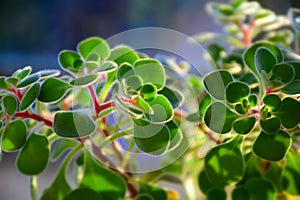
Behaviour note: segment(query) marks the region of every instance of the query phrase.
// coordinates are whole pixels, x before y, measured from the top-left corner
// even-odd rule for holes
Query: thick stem
[[[44,122],[46,126],[51,127],[52,129],[53,123],[52,121],[45,118],[40,115],[34,113],[30,113],[27,111],[23,112],[18,112],[14,114],[14,117],[29,118],[39,122]]]

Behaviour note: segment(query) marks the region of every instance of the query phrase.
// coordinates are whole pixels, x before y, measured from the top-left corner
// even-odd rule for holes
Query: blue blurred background
[[[200,32],[209,31],[222,31],[221,27],[215,23],[205,11],[205,4],[211,0],[162,0],[158,1],[152,0],[54,0],[50,1],[34,0],[10,0],[6,1],[2,0],[0,3],[0,75],[7,75],[12,73],[16,69],[28,65],[32,66],[34,70],[49,68],[58,68],[57,57],[58,53],[63,49],[75,49],[76,44],[81,40],[90,36],[98,36],[106,38],[126,30],[139,27],[146,27],[150,26],[159,27],[170,28],[188,35],[193,35]],[[14,166],[14,160],[17,154],[4,154],[2,162],[0,164],[0,200],[30,199],[28,183],[28,179],[24,176],[18,173]],[[282,14],[286,14],[289,7],[294,6],[300,7],[300,0],[261,0],[260,3],[264,6],[270,8],[276,12]],[[41,177],[42,184],[48,185],[52,182],[53,172],[57,166],[52,166],[48,172]],[[227,2],[230,0],[214,0],[217,2]]]
[[[214,30],[221,31],[220,27],[215,24],[205,11],[205,4],[210,0],[163,0],[159,1],[147,0],[56,0],[49,1],[32,0],[11,0],[7,1],[1,1],[0,6],[0,67],[1,73],[6,75],[11,73],[16,69],[30,64],[34,69],[43,68],[57,68],[58,64],[56,58],[59,51],[66,48],[70,49],[74,49],[77,42],[87,37],[96,35],[101,37],[106,38],[128,29],[148,26],[161,27],[173,29],[186,34],[191,35],[204,31],[210,31]],[[285,14],[289,6],[293,4],[299,4],[299,0],[260,0],[264,6],[274,9],[278,13]],[[215,0],[219,2],[226,2],[229,0]]]

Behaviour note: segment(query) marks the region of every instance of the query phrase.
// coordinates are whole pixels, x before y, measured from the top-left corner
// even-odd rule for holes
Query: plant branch
[[[14,117],[29,118],[39,122],[44,122],[46,126],[51,127],[52,129],[53,125],[53,122],[50,120],[45,118],[40,115],[34,113],[30,113],[27,111],[23,112],[18,112],[14,114]]]

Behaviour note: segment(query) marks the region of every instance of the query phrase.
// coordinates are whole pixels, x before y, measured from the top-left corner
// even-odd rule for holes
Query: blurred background
[[[134,28],[141,27],[162,27],[172,29],[188,35],[192,35],[205,31],[217,31],[221,32],[222,30],[205,11],[205,4],[211,0],[162,0],[158,1],[150,0],[56,0],[49,1],[33,0],[10,0],[8,1],[1,1],[0,6],[0,76],[11,74],[14,70],[28,65],[32,66],[34,70],[49,68],[58,68],[57,57],[58,53],[63,49],[75,49],[78,42],[83,39],[90,36],[99,36],[103,38],[107,38],[123,31]],[[19,174],[16,170],[13,162],[16,155],[12,154],[8,155],[4,153],[2,162],[0,164],[0,199],[5,200],[30,199],[29,192],[28,181],[26,177]],[[271,9],[280,14],[286,14],[289,7],[300,7],[300,0],[259,0],[263,6]],[[52,172],[50,169],[40,180],[46,184],[50,184],[52,180]],[[227,2],[230,0],[214,0],[217,2]]]

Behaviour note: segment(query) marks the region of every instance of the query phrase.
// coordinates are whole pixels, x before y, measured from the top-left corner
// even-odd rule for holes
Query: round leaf
[[[171,104],[173,108],[174,109],[178,108],[182,104],[184,100],[184,96],[178,91],[174,89],[172,89],[168,87],[164,87],[163,89],[158,92],[158,94],[164,95],[169,101]]]
[[[223,70],[219,70],[208,74],[203,78],[204,85],[207,92],[213,97],[219,100],[225,100],[225,89],[229,83],[233,81],[233,77],[232,76],[228,71]]]
[[[17,102],[18,104],[16,97],[11,95],[7,95],[9,96],[4,96],[2,100],[3,102],[4,107],[7,114],[11,116],[14,115],[17,109]]]
[[[246,134],[250,132],[253,128],[255,124],[256,120],[257,119],[253,116],[251,117],[247,117],[243,119],[237,120],[233,123],[233,130],[239,134]]]
[[[237,136],[225,144],[224,143],[215,147],[206,155],[205,160],[205,169],[206,175],[209,181],[213,184],[217,186],[225,186],[237,182],[243,178],[244,172],[244,161],[243,156],[241,150],[241,144],[243,137]]]
[[[253,200],[263,200],[261,199],[268,200],[272,200],[276,199],[276,195],[275,190],[271,182],[261,178],[251,178],[246,184],[246,188],[248,192],[250,195],[250,199]]]
[[[242,82],[232,82],[228,84],[226,88],[226,99],[229,103],[233,103],[240,102],[246,97],[250,94],[250,89],[247,84],[246,84]]]
[[[213,131],[217,133],[227,133],[231,131],[233,122],[239,117],[239,115],[233,111],[221,102],[213,102],[208,108],[205,113],[204,117],[204,121],[207,127]]]
[[[58,59],[61,67],[67,70],[69,70],[73,72],[78,72],[81,68],[82,63],[80,56],[77,52],[68,50],[64,50],[60,52],[59,55]]]
[[[17,166],[20,172],[26,175],[36,175],[42,172],[46,167],[47,166],[50,152],[50,146],[48,141],[46,137],[41,135],[33,134],[31,134],[28,139],[24,146],[20,152],[17,158]]]
[[[279,110],[281,106],[281,98],[277,95],[273,94],[269,94],[267,95],[263,98],[263,102],[271,111],[275,112]]]
[[[206,175],[205,171],[201,171],[198,177],[198,184],[201,191],[205,194],[207,194],[208,190],[212,188],[213,187],[215,186],[208,180],[208,179]]]
[[[281,121],[282,125],[286,128],[290,129],[293,128],[299,124],[300,120],[299,109],[300,111],[300,102],[292,98],[288,97],[284,99],[283,99],[281,107],[274,115],[276,115]]]
[[[42,102],[49,103],[55,102],[61,99],[65,94],[70,87],[70,84],[62,80],[55,78],[47,78],[43,83],[41,87],[40,92],[38,99],[38,100]]]
[[[147,84],[143,85],[143,86],[140,92],[140,93],[143,98],[144,99],[149,102],[150,101],[151,101],[156,97],[157,93],[157,89],[155,85],[151,84]]]
[[[268,49],[276,59],[277,63],[278,63],[282,62],[283,58],[282,52],[281,51],[277,46],[270,42],[264,41],[260,42],[257,42],[250,47],[246,50],[243,56],[244,60],[248,66],[252,71],[254,73],[258,76],[259,76],[255,63],[255,55],[257,50],[262,47]]]
[[[32,69],[30,66],[27,66],[22,69],[18,69],[13,75],[15,77],[21,80],[22,79],[29,75],[31,73]]]
[[[134,138],[135,142],[139,149],[146,153],[147,153],[155,155],[159,155],[165,152],[167,149],[170,143],[170,132],[168,128],[164,125],[157,125],[153,124],[144,126],[138,125],[135,122],[134,127]]]
[[[92,190],[88,188],[80,188],[75,190],[74,190],[67,195],[63,200],[83,200],[81,199],[90,200],[101,200],[103,199],[101,195],[93,190]]]
[[[276,66],[277,61],[276,58],[271,51],[267,48],[263,47],[260,47],[256,50],[255,55],[255,65],[257,69],[259,72],[264,71],[268,74],[272,69],[275,64]]]
[[[38,83],[36,83],[30,87],[26,92],[24,95],[20,104],[20,109],[21,111],[25,110],[32,105],[37,98],[39,94],[40,90],[40,84]]]
[[[155,99],[154,99],[148,104],[150,105],[153,112],[153,113],[148,114],[147,117],[150,120],[154,123],[164,123],[170,121],[173,117],[174,116],[174,112],[172,106],[166,97],[165,97],[161,95],[157,95]]]
[[[224,189],[216,187],[214,187],[210,189],[207,194],[207,200],[226,200],[227,196],[226,191]]]
[[[136,61],[140,58],[139,57],[135,51],[131,48],[127,46],[118,46],[111,50],[111,53],[108,59],[109,60],[113,61],[119,65],[121,65],[123,63],[130,63],[128,64],[133,65],[135,61]]]
[[[83,137],[91,134],[96,130],[96,126],[94,121],[91,118],[91,117],[82,112],[78,111],[59,111],[61,112],[56,112],[53,126],[55,133],[59,135],[59,136],[73,138]]]
[[[20,120],[15,120],[8,123],[4,131],[2,138],[2,149],[5,151],[10,152],[15,151],[19,149],[25,144],[27,135],[26,132],[26,127],[24,122]]]
[[[81,87],[86,87],[92,84],[97,80],[98,76],[98,74],[91,74],[81,77],[75,79],[70,82],[71,85]]]
[[[17,88],[23,88],[28,86],[34,83],[35,83],[40,80],[41,76],[42,75],[35,73],[37,74],[33,74],[29,76],[28,76],[25,78],[19,83],[18,82]]]
[[[77,47],[78,51],[82,57],[86,60],[93,54],[94,54],[100,57],[101,59],[102,60],[106,59],[109,55],[110,54],[110,50],[108,45],[105,40],[102,39],[98,37],[90,37],[80,42]]]
[[[287,133],[283,131],[279,131],[276,133],[272,135],[266,134],[265,132],[261,131],[260,135],[257,138],[253,146],[253,152],[258,156],[266,160],[272,161],[274,162],[279,161],[284,158],[291,145],[291,139],[288,133]]]
[[[113,171],[108,169],[105,167],[100,163],[93,158],[91,154],[87,151],[85,153],[85,166],[84,170],[83,177],[80,184],[80,188],[88,188],[95,191],[102,196],[103,199],[110,199],[121,200],[125,198],[126,188],[126,184],[122,176]]]
[[[143,83],[150,83],[154,84],[157,88],[158,90],[162,89],[165,84],[166,79],[165,77],[165,73],[164,69],[162,65],[159,61],[152,59],[146,58],[148,59],[141,59],[136,61],[133,66],[137,75],[141,77],[143,81]]]
[[[245,187],[241,186],[239,186],[235,188],[232,192],[232,200],[250,200],[250,196],[248,192]]]
[[[260,119],[260,125],[263,131],[268,134],[272,134],[278,132],[281,126],[281,122],[278,117],[274,117],[269,119],[263,120],[265,119]]]
[[[273,68],[272,73],[272,77],[270,78],[272,86],[275,87],[280,87],[280,88],[285,86],[292,82],[295,76],[295,71],[293,67],[293,66],[290,65],[285,63],[280,63],[282,64],[275,65]]]

